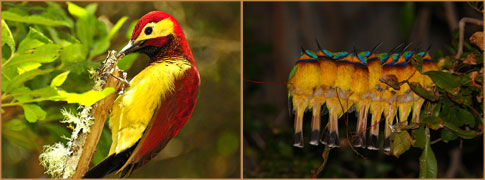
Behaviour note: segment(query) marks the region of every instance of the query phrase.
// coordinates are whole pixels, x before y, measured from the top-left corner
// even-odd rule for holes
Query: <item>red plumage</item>
[[[158,11],[154,11],[145,15],[137,22],[132,33],[130,43],[120,51],[120,54],[125,53],[138,52],[146,54],[150,57],[150,65],[157,66],[157,63],[165,62],[174,64],[178,62],[182,64],[190,64],[190,68],[184,70],[181,76],[174,76],[173,85],[174,89],[164,93],[159,98],[163,101],[158,105],[141,138],[133,146],[121,152],[110,155],[102,162],[85,174],[84,178],[101,177],[112,172],[118,171],[123,176],[129,175],[133,169],[141,166],[157,155],[180,130],[186,123],[190,117],[195,107],[197,97],[197,93],[200,85],[200,77],[191,51],[183,32],[175,18],[164,12]],[[157,36],[147,39],[138,39],[141,33],[148,34],[142,31],[147,24],[152,22],[156,23],[167,19],[173,22],[173,28],[169,35],[161,36]],[[168,77],[172,74],[166,74]]]

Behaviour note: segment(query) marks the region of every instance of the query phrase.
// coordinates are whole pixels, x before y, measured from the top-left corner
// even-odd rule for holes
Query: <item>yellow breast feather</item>
[[[352,85],[351,92],[355,93],[356,94],[361,95],[368,91],[369,86],[368,82],[369,78],[369,73],[367,67],[363,66],[364,67],[355,67],[355,70],[352,76],[353,82],[352,80]]]
[[[382,73],[382,67],[379,61],[375,60],[368,63],[369,77],[369,88],[371,89],[375,89],[378,84],[380,83],[379,78],[381,77]]]
[[[112,131],[112,136],[113,142],[110,149],[109,155],[115,153],[119,153],[134,145],[142,136],[157,108],[162,102],[165,95],[170,94],[175,88],[174,80],[181,78],[184,74],[191,66],[189,61],[177,59],[179,60],[167,59],[160,62],[149,65],[131,80],[130,87],[126,89],[124,94],[119,96],[115,101],[112,112],[110,116],[109,126]]]
[[[352,88],[352,77],[354,70],[354,65],[350,63],[344,62],[338,62],[337,67],[337,77],[335,82],[335,86],[345,91],[347,91]]]
[[[320,84],[320,67],[318,63],[308,62],[298,62],[298,67],[297,71],[294,76],[290,81],[294,86],[295,87],[299,89],[312,89],[318,87]]]
[[[329,87],[333,87],[335,84],[335,80],[337,76],[337,66],[335,61],[327,59],[322,59],[324,60],[319,60],[321,72],[321,84]]]

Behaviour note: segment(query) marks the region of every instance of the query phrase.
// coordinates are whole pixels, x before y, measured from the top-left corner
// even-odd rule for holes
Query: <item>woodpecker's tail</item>
[[[136,146],[136,143],[135,145],[128,149],[118,154],[114,154],[109,156],[86,173],[83,177],[84,178],[101,178],[107,175],[120,169],[127,161],[131,155],[133,151]]]

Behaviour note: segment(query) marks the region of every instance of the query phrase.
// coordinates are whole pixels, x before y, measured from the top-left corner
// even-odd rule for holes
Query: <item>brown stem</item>
[[[481,26],[483,26],[483,20],[466,17],[464,18],[462,18],[459,22],[459,43],[457,52],[455,56],[455,59],[459,59],[463,53],[463,49],[464,33],[465,23],[470,23],[475,24]]]
[[[90,132],[84,136],[85,140],[85,143],[79,151],[81,153],[76,170],[75,174],[70,178],[81,178],[88,170],[90,163],[95,152],[97,144],[101,135],[106,119],[110,111],[117,93],[123,88],[124,83],[110,75],[111,70],[113,75],[119,77],[123,77],[124,75],[122,71],[117,68],[117,63],[120,58],[116,58],[116,51],[111,51],[106,59],[103,63],[102,67],[97,69],[97,73],[99,74],[101,79],[106,80],[104,85],[102,85],[103,89],[106,88],[111,87],[115,88],[115,93],[114,93],[99,101],[93,106],[93,110],[91,112],[94,118],[94,124],[90,128]],[[86,134],[85,132],[82,133]]]

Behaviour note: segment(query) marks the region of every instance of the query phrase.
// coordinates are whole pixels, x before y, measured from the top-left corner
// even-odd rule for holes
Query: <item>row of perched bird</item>
[[[424,99],[413,92],[407,83],[403,83],[394,88],[380,80],[379,78],[394,75],[398,83],[405,80],[418,83],[426,89],[432,89],[434,84],[428,76],[422,74],[408,62],[419,57],[423,60],[422,72],[438,70],[438,66],[431,58],[427,50],[423,52],[407,51],[408,46],[397,52],[404,44],[399,45],[388,53],[377,53],[373,52],[383,43],[379,43],[372,51],[356,52],[333,52],[319,48],[317,53],[303,49],[300,57],[290,74],[288,83],[290,116],[295,115],[294,126],[295,130],[294,139],[294,146],[303,148],[303,117],[305,111],[312,111],[310,145],[318,145],[319,141],[331,147],[339,147],[338,119],[346,112],[356,111],[358,118],[356,133],[352,143],[354,147],[359,147],[378,150],[379,123],[383,113],[385,121],[385,134],[384,151],[390,151],[390,141],[391,129],[395,120],[401,124],[406,124],[412,108],[412,123],[419,123],[419,115]],[[321,139],[320,133],[322,109],[328,109],[329,117],[328,123]],[[369,140],[366,142],[367,118],[370,111],[371,117]]]

